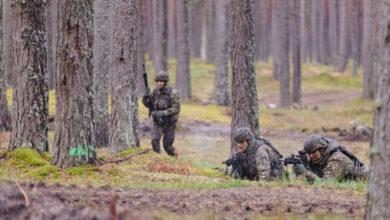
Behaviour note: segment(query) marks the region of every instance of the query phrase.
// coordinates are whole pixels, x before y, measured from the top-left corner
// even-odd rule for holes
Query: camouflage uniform
[[[161,89],[154,89],[151,94],[143,97],[142,101],[144,105],[148,108],[152,110],[153,122],[153,127],[151,133],[152,138],[151,143],[154,151],[160,154],[160,140],[163,135],[163,146],[168,155],[175,156],[177,155],[176,149],[172,146],[175,138],[175,133],[176,125],[178,118],[180,110],[180,100],[179,93],[174,89],[170,87],[165,86]],[[159,80],[163,81],[168,82],[168,76],[166,72],[161,72],[156,75],[155,80]]]
[[[244,140],[248,140],[248,147],[244,152],[235,154],[235,158],[241,161],[242,174],[238,177],[242,179],[257,180],[271,180],[276,179],[281,177],[283,172],[283,166],[280,161],[281,156],[267,139],[263,138],[255,138],[253,134],[246,128],[239,128],[234,134],[234,139],[236,142],[240,142]]]
[[[363,180],[367,178],[367,170],[363,163],[334,140],[329,138],[325,138],[318,134],[314,134],[307,138],[304,144],[304,148],[305,152],[313,152],[320,149],[324,149],[320,159],[317,161],[311,161],[310,160],[308,170],[303,171],[310,183],[311,182],[318,178],[328,179],[347,180]]]

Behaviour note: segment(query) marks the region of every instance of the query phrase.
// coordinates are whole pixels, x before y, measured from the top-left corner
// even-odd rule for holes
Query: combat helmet
[[[254,138],[254,134],[246,127],[240,127],[233,133],[233,137],[234,141],[238,143],[241,142],[248,140],[252,140]]]
[[[169,81],[169,77],[167,72],[163,71],[158,72],[155,76],[155,81],[163,81],[167,82]]]
[[[305,153],[310,153],[322,148],[326,148],[328,144],[328,141],[323,137],[319,134],[312,134],[304,141],[304,145],[303,146]]]

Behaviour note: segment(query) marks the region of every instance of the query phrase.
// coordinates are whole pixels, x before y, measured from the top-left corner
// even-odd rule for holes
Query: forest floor
[[[190,219],[241,218],[294,219],[298,218],[327,219],[363,218],[366,195],[366,183],[323,181],[318,181],[311,185],[300,179],[294,179],[271,182],[255,182],[232,179],[223,175],[224,167],[221,162],[227,159],[230,153],[230,109],[208,103],[212,92],[212,66],[196,60],[191,65],[194,101],[183,103],[175,144],[180,153],[179,159],[171,158],[164,153],[158,154],[151,152],[137,156],[121,164],[103,164],[99,166],[81,166],[61,170],[51,165],[49,154],[40,155],[24,150],[19,150],[0,158],[0,215],[10,219],[22,218],[29,216],[38,219],[56,217],[66,219],[108,219],[113,215],[136,219]],[[278,102],[278,82],[272,79],[271,64],[257,64],[257,80],[259,98],[261,135],[271,140],[285,157],[300,150],[305,137],[315,132],[334,138],[349,149],[366,163],[368,163],[369,142],[367,138],[358,136],[351,131],[350,122],[355,121],[372,126],[372,101],[361,99],[362,76],[352,77],[349,70],[345,73],[335,73],[331,67],[316,65],[304,65],[303,70],[303,90],[302,105],[286,110],[270,107]],[[110,155],[106,148],[98,148],[98,158],[103,161],[115,157],[121,157],[150,148],[150,132],[151,121],[147,117],[147,110],[140,105],[140,113],[141,149],[133,149],[114,156]],[[6,149],[9,140],[9,132],[0,132],[0,148]],[[54,92],[49,95],[50,115],[55,113]],[[49,142],[53,141],[53,130],[49,130]],[[174,72],[174,62],[170,62],[170,72]]]

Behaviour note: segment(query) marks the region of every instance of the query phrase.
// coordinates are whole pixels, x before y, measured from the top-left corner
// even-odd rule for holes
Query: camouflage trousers
[[[175,138],[175,135],[176,123],[173,123],[162,127],[155,124],[153,126],[151,133],[152,138],[151,142],[153,150],[158,153],[160,153],[160,142],[162,136],[163,138],[163,146],[167,154],[171,156],[176,156],[176,151],[174,147],[172,146]]]

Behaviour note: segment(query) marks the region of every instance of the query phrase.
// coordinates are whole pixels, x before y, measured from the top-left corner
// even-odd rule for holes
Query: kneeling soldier
[[[235,162],[230,173],[236,178],[254,180],[271,180],[279,178],[282,176],[284,169],[282,164],[280,160],[282,156],[280,154],[272,145],[267,139],[263,138],[256,138],[252,132],[247,128],[238,128],[234,133],[233,136],[238,151],[232,158]]]
[[[307,155],[309,162],[307,168],[302,164],[298,164],[294,165],[293,170],[296,175],[304,175],[309,182],[314,182],[315,178],[332,179],[336,179],[340,181],[345,180],[363,180],[367,178],[367,170],[363,163],[355,156],[334,140],[329,138],[326,138],[318,134],[313,134],[306,139],[304,143],[304,151]]]

